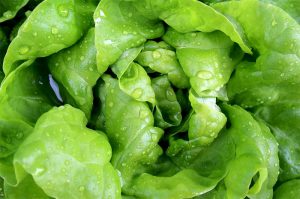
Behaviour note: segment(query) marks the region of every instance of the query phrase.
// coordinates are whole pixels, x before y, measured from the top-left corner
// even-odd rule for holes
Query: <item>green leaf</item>
[[[135,2],[131,1],[117,0],[113,1],[107,0],[102,0],[99,4],[94,14],[95,28],[95,39],[97,51],[97,62],[98,70],[100,74],[104,73],[110,65],[117,61],[122,54],[128,49],[140,46],[148,39],[156,38],[162,36],[164,29],[163,24],[156,19],[152,19],[144,16],[144,13],[139,11],[135,6]]]
[[[75,107],[80,108],[86,115],[89,119],[92,109],[93,103],[93,94],[92,89],[95,85],[100,75],[97,71],[96,64],[96,50],[94,44],[94,29],[90,29],[88,32],[78,43],[71,47],[61,51],[49,57],[48,64],[51,73],[55,79],[63,87],[60,87],[61,94],[65,103],[69,103]]]
[[[88,198],[120,198],[121,195],[120,190],[119,178],[116,172],[110,163],[112,153],[110,145],[105,135],[101,132],[97,132],[85,127],[87,120],[83,112],[68,105],[65,105],[51,110],[40,117],[36,124],[33,132],[20,147],[16,153],[14,159],[14,164],[16,171],[18,181],[25,177],[24,172],[28,173],[33,176],[34,181],[44,190],[47,195],[56,198],[71,198],[75,197]]]
[[[0,0],[0,23],[10,19],[14,18],[18,11],[27,4],[29,0],[16,0],[10,1],[4,0]]]
[[[269,125],[271,129],[279,144],[279,149],[280,167],[281,169],[279,177],[279,181],[284,181],[295,178],[300,176],[300,157],[298,152],[300,151],[300,145],[298,141],[300,134],[299,122],[300,116],[299,112],[300,108],[300,103],[280,103],[270,106],[265,106],[259,107],[255,110],[255,114],[259,117],[265,120]]]
[[[300,197],[300,181],[299,179],[295,179],[295,180],[288,181],[280,185],[275,191],[274,195],[274,199],[285,199],[296,198]]]
[[[204,3],[198,1],[184,0],[179,0],[169,1],[162,3],[158,0],[156,0],[150,4],[155,10],[158,14],[160,19],[161,19],[178,32],[185,33],[197,31],[208,32],[212,32],[218,30],[224,33],[229,36],[232,41],[237,43],[241,48],[245,52],[251,54],[251,50],[246,39],[242,30],[236,22],[232,18],[228,18],[213,8],[204,4]],[[140,1],[139,5],[145,9],[145,5],[144,1]]]
[[[169,49],[171,47],[165,46],[168,44],[161,43],[163,42],[157,43],[153,41],[150,41],[145,44],[143,52],[140,53],[137,58],[136,61],[140,64],[145,67],[149,67],[153,70],[162,74],[167,74],[169,80],[172,84],[178,88],[188,88],[189,86],[189,81],[187,77],[183,71],[181,66],[177,60],[175,52]]]
[[[126,50],[116,62],[112,66],[112,70],[117,76],[119,80],[119,85],[121,90],[133,98],[139,101],[147,101],[153,104],[155,103],[155,94],[153,89],[151,86],[151,80],[144,68],[139,65],[133,61],[138,55],[142,49],[142,47],[139,47]]]
[[[257,115],[268,122],[274,134],[280,145],[280,163],[281,169],[280,180],[292,179],[300,176],[299,169],[293,169],[299,167],[300,159],[294,149],[300,150],[297,142],[287,143],[287,140],[294,140],[300,133],[298,126],[299,116],[297,112],[299,108],[298,102],[300,98],[299,86],[300,84],[299,78],[300,72],[299,68],[300,60],[300,40],[299,36],[300,28],[299,24],[281,9],[270,4],[266,4],[256,1],[242,1],[240,2],[227,2],[219,4],[215,4],[215,7],[224,13],[237,19],[245,31],[250,43],[258,51],[258,57],[253,57],[254,61],[245,61],[238,65],[236,70],[228,85],[228,94],[232,103],[238,104],[246,108],[252,108],[251,110],[258,113]],[[295,107],[294,110],[285,110],[291,107]],[[291,123],[294,126],[287,126],[287,122]],[[243,13],[248,12],[246,17]]]
[[[10,44],[4,59],[4,73],[7,75],[25,61],[31,59],[48,56],[62,49],[70,46],[75,43],[92,24],[92,13],[95,7],[93,4],[87,4],[82,0],[45,0],[36,7],[20,28],[17,36]]]
[[[266,126],[261,122],[254,119],[248,112],[237,106],[222,105],[223,108],[229,120],[230,127],[223,130],[213,143],[206,147],[198,147],[192,142],[176,140],[176,145],[179,153],[173,154],[168,151],[169,155],[176,164],[181,167],[193,168],[204,175],[217,176],[224,176],[223,182],[225,187],[224,189],[216,189],[212,195],[218,195],[219,190],[225,193],[227,198],[245,198],[246,196],[250,198],[272,198],[272,189],[277,180],[279,169],[278,150],[276,141]],[[253,184],[250,186],[252,180]]]
[[[176,95],[168,80],[167,76],[161,76],[152,79],[152,86],[154,90],[155,94],[156,101],[157,103],[155,113],[154,111],[155,125],[157,126],[164,129],[173,126],[178,126],[181,122],[182,118],[181,111],[181,107],[177,100]]]
[[[154,127],[154,118],[146,102],[141,102],[134,99],[129,96],[120,89],[116,80],[108,76],[103,76],[105,84],[101,86],[100,91],[101,99],[106,99],[101,102],[105,104],[103,111],[105,118],[105,129],[113,149],[112,165],[120,171],[124,184],[122,189],[125,194],[131,188],[127,185],[135,175],[146,171],[150,164],[155,162],[162,151],[159,145],[157,144],[163,132],[160,128]]]
[[[47,111],[53,106],[57,104],[57,101],[49,83],[48,76],[48,71],[40,67],[45,63],[38,61],[32,63],[32,61],[28,61],[8,76],[2,83],[0,91],[0,132],[1,136],[0,141],[0,157],[6,157],[15,152],[18,147],[31,132],[33,126],[40,115]]]
[[[30,175],[27,175],[21,182],[18,186],[13,186],[6,184],[4,184],[5,197],[6,196],[10,199],[29,199],[27,198],[36,199],[49,199],[50,197],[46,195],[42,189],[36,185],[36,184],[33,179]]]

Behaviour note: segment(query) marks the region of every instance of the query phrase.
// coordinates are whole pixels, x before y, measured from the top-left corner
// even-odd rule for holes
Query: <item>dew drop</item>
[[[17,140],[18,139],[22,139],[24,136],[25,135],[21,132],[18,132],[16,135]]]
[[[148,115],[148,111],[146,110],[140,110],[139,113],[139,117],[142,119],[146,118]]]
[[[68,166],[69,164],[70,166],[70,161],[69,160],[65,160],[64,164]]]
[[[29,47],[28,46],[24,46],[20,48],[19,52],[22,56],[23,55],[29,52]]]
[[[274,19],[272,22],[272,23],[273,28],[276,24],[277,26],[277,23]]]
[[[3,16],[7,18],[11,18],[13,15],[13,13],[12,12],[8,10],[9,11],[4,12],[3,15]]]
[[[166,97],[169,101],[173,102],[171,101],[176,101],[176,99],[172,89],[170,88],[169,87],[166,91]]]
[[[52,35],[53,34],[57,34],[59,32],[57,28],[56,27],[52,27],[51,30]]]
[[[99,12],[100,16],[105,17],[105,13],[101,10]]]
[[[197,73],[197,77],[199,77],[199,78],[207,80],[207,79],[211,79],[212,77],[213,76],[211,72],[207,71],[200,71]]]
[[[160,52],[156,51],[153,51],[152,55],[154,59],[157,59],[161,57],[161,56]]]
[[[107,45],[109,45],[113,43],[112,40],[104,40],[104,44]]]
[[[113,102],[109,102],[108,106],[111,107],[113,107],[114,103],[113,105]]]
[[[11,137],[8,137],[4,140],[8,143],[11,143],[12,141]]]
[[[143,92],[144,91],[140,88],[136,88],[131,94],[132,97],[136,99],[140,98],[142,96]]]
[[[95,23],[100,23],[101,22],[101,18],[99,17],[95,19]]]
[[[150,132],[151,140],[153,141],[157,141],[158,137],[156,131],[153,129],[151,129]]]
[[[83,192],[85,190],[84,186],[80,186],[79,189],[80,192]]]
[[[59,15],[63,17],[67,17],[69,13],[68,7],[67,9],[65,5],[61,5],[58,7]]]

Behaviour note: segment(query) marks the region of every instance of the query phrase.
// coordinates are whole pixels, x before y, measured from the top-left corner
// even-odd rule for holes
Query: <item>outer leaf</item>
[[[18,180],[21,180],[24,176],[24,171],[32,175],[36,183],[44,190],[46,194],[52,197],[59,198],[120,198],[121,195],[118,175],[109,162],[112,154],[110,145],[105,135],[100,132],[98,133],[85,127],[87,121],[83,112],[68,105],[54,108],[40,117],[34,129],[34,132],[29,136],[16,153],[14,159],[14,163]]]
[[[214,5],[221,11],[237,19],[243,27],[251,45],[258,51],[259,55],[255,62],[243,62],[238,66],[234,76],[231,79],[228,86],[228,93],[232,102],[239,104],[244,107],[257,107],[258,115],[267,121],[270,125],[280,145],[280,156],[282,173],[280,177],[281,180],[291,179],[300,176],[300,170],[296,169],[300,164],[300,159],[293,149],[299,148],[297,143],[287,144],[285,140],[291,140],[299,136],[300,132],[297,126],[299,115],[296,110],[299,109],[298,102],[300,98],[299,85],[300,85],[299,76],[300,72],[299,68],[300,60],[300,38],[299,36],[300,28],[299,24],[295,21],[286,13],[277,7],[256,1],[243,1],[239,2],[230,2]],[[295,110],[286,111],[284,107],[292,107],[295,106]],[[291,122],[295,126],[286,126],[287,121]],[[247,16],[243,15],[247,11]]]
[[[197,1],[185,0],[180,0],[164,1],[163,3],[159,0],[144,0],[135,2],[137,3],[134,5],[147,14],[148,18],[149,17],[157,16],[177,31],[183,33],[198,31],[206,32],[210,32],[218,30],[224,33],[231,38],[231,40],[239,44],[240,47],[247,53],[251,53],[251,50],[248,45],[243,33],[241,29],[238,25],[234,20],[223,15],[219,12],[201,2]],[[149,7],[153,9],[153,10],[149,12]]]
[[[300,23],[300,2],[296,0],[264,0],[264,1],[272,3],[277,6],[278,6],[284,10],[288,13],[299,23]]]
[[[284,199],[295,198],[299,198],[300,196],[300,181],[299,179],[295,179],[284,183],[277,188],[274,194],[274,199]]]
[[[110,65],[114,63],[127,49],[139,46],[143,44],[148,39],[156,38],[162,36],[164,30],[163,25],[158,20],[145,17],[143,12],[141,12],[134,7],[135,2],[131,1],[117,0],[113,1],[107,0],[102,0],[99,4],[94,14],[95,27],[96,27],[95,31],[96,35],[97,60],[98,70],[100,74],[104,73]]]
[[[176,53],[185,73],[189,78],[192,89],[195,93],[191,92],[189,96],[193,108],[195,112],[189,122],[189,140],[193,142],[194,145],[208,145],[215,139],[220,131],[226,123],[226,117],[220,110],[216,104],[216,97],[222,100],[226,100],[227,96],[224,84],[225,85],[229,79],[235,65],[241,58],[243,54],[239,49],[235,49],[231,40],[227,36],[220,32],[206,33],[179,33],[170,28],[164,36],[164,40],[176,48]],[[177,152],[176,145],[170,148],[172,154]],[[234,51],[235,55],[231,56],[231,51]]]
[[[17,70],[6,78],[1,85],[0,94],[0,133],[1,133],[0,146],[1,150],[0,157],[6,157],[14,152],[31,131],[32,127],[40,115],[47,111],[57,103],[55,96],[50,86],[48,78],[48,71],[40,68],[41,62],[26,62]]]
[[[224,109],[229,119],[231,125],[229,129],[223,130],[218,138],[209,147],[197,147],[193,146],[193,142],[187,143],[182,141],[182,146],[177,140],[177,146],[181,148],[181,153],[173,155],[172,159],[177,165],[195,169],[203,172],[203,174],[215,176],[225,175],[225,178],[223,179],[224,187],[216,189],[212,194],[214,198],[221,194],[223,199],[225,193],[225,198],[245,198],[246,196],[250,198],[272,198],[272,188],[277,180],[279,168],[277,152],[277,143],[267,127],[263,124],[254,120],[251,115],[244,110],[236,106],[233,107],[226,105]],[[208,159],[206,165],[200,162],[206,159]],[[250,186],[253,177],[254,183],[250,188]],[[199,169],[203,166],[205,168]]]
[[[155,162],[162,151],[161,147],[157,144],[164,131],[156,127],[153,127],[154,123],[154,119],[147,103],[138,101],[132,98],[120,90],[117,80],[114,79],[108,76],[104,76],[105,85],[102,86],[100,90],[101,99],[104,99],[105,106],[103,110],[105,118],[105,126],[108,137],[112,146],[113,152],[112,163],[114,167],[120,171],[124,185],[122,189],[126,193],[129,188],[128,184],[134,176],[147,170],[148,165]]]
[[[167,42],[176,48],[177,57],[183,68],[183,70],[188,77],[192,87],[199,96],[208,97],[217,97],[221,99],[227,99],[226,92],[224,90],[224,86],[229,79],[235,65],[242,58],[243,53],[237,49],[234,48],[233,43],[227,36],[220,32],[206,33],[196,32],[183,34],[179,33],[172,29],[169,29],[163,38]]]
[[[5,193],[5,197],[6,195],[7,199],[29,199],[27,198],[36,199],[49,199],[50,197],[46,195],[42,189],[36,185],[36,184],[30,175],[27,175],[18,186],[15,187],[7,184],[4,185]]]
[[[167,44],[161,43],[163,42],[157,43],[153,41],[150,41],[145,44],[144,48],[145,48],[142,53],[140,53],[136,60],[140,64],[145,67],[149,67],[153,70],[163,74],[167,74],[168,76],[169,81],[174,85],[179,88],[188,88],[189,86],[189,81],[187,77],[183,71],[181,66],[177,60],[175,52],[167,48],[171,48],[165,45]]]
[[[62,96],[64,101],[74,106],[79,108],[84,111],[87,117],[89,118],[91,113],[93,102],[93,94],[92,89],[99,77],[96,66],[96,50],[94,44],[94,29],[90,29],[83,39],[75,45],[56,54],[50,57],[48,63],[49,68],[53,76],[63,87],[60,87]]]
[[[94,5],[90,4],[85,4],[84,0],[45,0],[36,7],[20,28],[17,36],[10,44],[6,55],[4,59],[4,71],[6,75],[13,71],[16,68],[24,61],[30,59],[34,59],[38,57],[44,57],[52,54],[75,43],[91,25],[91,19]]]
[[[0,85],[4,77],[4,73],[2,71],[2,66],[4,55],[5,55],[8,44],[8,40],[5,34],[5,33],[1,27],[0,28]]]
[[[0,176],[3,177],[8,184],[16,184],[16,179],[12,163],[13,155],[19,146],[32,131],[32,127],[41,114],[47,111],[58,102],[54,97],[55,96],[49,84],[48,75],[48,71],[39,66],[44,63],[38,62],[33,63],[31,62],[26,62],[20,67],[8,76],[3,82],[0,89],[0,132],[1,136],[0,143],[0,157],[1,155],[0,164]]]
[[[10,1],[4,0],[0,0],[0,23],[7,20],[12,19],[21,8],[27,4],[29,0],[16,0]]]
[[[300,145],[298,141],[300,136],[300,131],[299,124],[300,116],[299,112],[300,108],[300,103],[284,103],[282,104],[278,104],[271,106],[266,106],[260,107],[255,110],[257,116],[265,120],[269,124],[271,129],[279,144],[279,151],[281,174],[280,172],[279,180],[283,181],[297,177],[300,175],[300,157],[298,152],[300,151]]]

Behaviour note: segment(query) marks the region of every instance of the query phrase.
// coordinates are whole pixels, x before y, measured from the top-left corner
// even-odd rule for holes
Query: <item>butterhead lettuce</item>
[[[300,127],[300,49],[299,2],[294,0],[242,0],[238,1],[216,0],[29,0],[0,1],[0,198],[15,199],[159,199],[182,199],[186,198],[205,199],[283,199],[300,198]]]

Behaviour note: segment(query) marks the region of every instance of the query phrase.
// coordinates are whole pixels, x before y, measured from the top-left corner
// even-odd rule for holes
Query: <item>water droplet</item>
[[[151,140],[153,141],[157,141],[158,137],[157,132],[153,129],[151,129],[150,132]]]
[[[140,110],[139,113],[139,117],[142,119],[146,118],[148,115],[148,111],[146,110]]]
[[[153,51],[152,55],[154,59],[157,59],[161,57],[161,56],[160,52],[156,51]]]
[[[34,171],[34,175],[40,175],[44,173],[45,172],[45,168],[41,168],[43,167],[39,168],[36,168],[35,173]]]
[[[69,13],[69,12],[68,8],[64,5],[61,5],[58,7],[59,15],[63,17],[67,17]]]
[[[4,11],[3,16],[7,18],[11,18],[13,15],[13,13],[9,10],[5,12]]]
[[[18,132],[16,135],[16,138],[19,139],[23,138],[24,134],[22,132]]]
[[[69,164],[70,166],[70,161],[69,160],[65,160],[64,164],[68,166]]]
[[[29,52],[29,47],[28,46],[24,46],[20,48],[19,52],[22,56],[23,55]]]
[[[114,103],[113,102],[109,102],[108,106],[111,107],[113,107]]]
[[[105,13],[101,10],[99,12],[100,16],[105,17]]]
[[[169,87],[166,91],[166,97],[169,101],[174,102],[172,101],[176,101],[176,98],[172,89],[170,88]]]
[[[95,19],[95,23],[100,23],[102,19],[99,17]]]
[[[6,137],[5,141],[8,143],[11,143],[12,141],[11,137]]]
[[[80,192],[83,192],[85,190],[84,186],[80,186],[79,189]]]
[[[57,34],[59,32],[58,28],[54,27],[51,28],[51,33],[53,34]]]
[[[113,43],[112,40],[104,40],[104,44],[107,45],[109,45]]]
[[[140,98],[142,96],[143,92],[144,91],[140,88],[136,88],[131,94],[132,97],[136,99]]]
[[[206,79],[204,80],[211,79],[213,77],[212,73],[208,71],[200,71],[197,73],[197,77],[201,78],[202,79]]]

